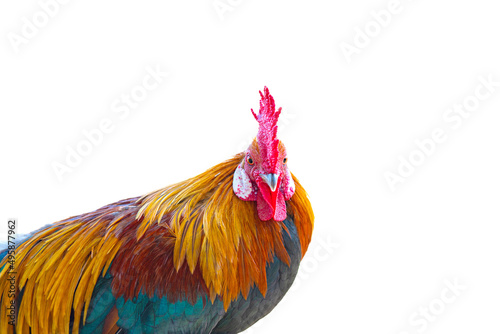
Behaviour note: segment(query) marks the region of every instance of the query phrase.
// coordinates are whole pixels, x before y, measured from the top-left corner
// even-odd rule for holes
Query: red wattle
[[[284,221],[287,217],[287,213],[285,199],[283,193],[280,191],[278,191],[278,195],[275,212],[274,215],[274,220],[277,221]]]
[[[257,182],[259,190],[257,194],[257,207],[259,218],[263,221],[267,221],[273,219],[277,221],[281,221],[285,220],[287,216],[286,209],[286,205],[284,196],[281,190],[280,191],[281,177],[278,181],[278,186],[276,191],[272,192],[267,184],[263,182]]]
[[[266,201],[260,191],[259,191],[257,195],[257,209],[260,220],[265,221],[267,221],[273,218],[274,214],[273,209]]]

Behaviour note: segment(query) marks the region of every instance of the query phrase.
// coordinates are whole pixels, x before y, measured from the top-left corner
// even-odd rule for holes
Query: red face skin
[[[293,193],[289,186],[293,183],[287,164],[287,156],[285,146],[280,142],[278,149],[278,157],[276,165],[270,165],[268,157],[264,156],[259,149],[258,145],[252,144],[246,152],[243,168],[252,183],[253,187],[257,190],[257,206],[259,217],[263,222],[272,219],[279,221],[283,221],[287,217],[285,200],[289,200]],[[272,174],[277,175],[276,181],[276,189],[273,191],[269,177]]]

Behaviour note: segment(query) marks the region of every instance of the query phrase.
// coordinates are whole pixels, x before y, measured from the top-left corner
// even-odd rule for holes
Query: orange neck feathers
[[[255,202],[242,201],[233,192],[232,184],[234,171],[246,155],[242,153],[227,161],[215,166],[198,176],[154,192],[141,198],[138,203],[141,207],[136,219],[142,221],[137,231],[137,238],[140,239],[153,223],[157,223],[169,229],[175,241],[173,262],[178,271],[185,262],[193,274],[198,265],[212,300],[217,296],[221,296],[227,309],[232,300],[236,300],[240,291],[246,299],[251,287],[256,284],[264,296],[267,290],[266,264],[272,261],[275,254],[283,262],[289,264],[289,257],[284,247],[281,232],[285,224],[273,220],[264,222],[259,219]],[[288,214],[295,219],[303,254],[305,254],[311,238],[314,217],[307,195],[294,177],[296,185],[295,195],[288,201]]]

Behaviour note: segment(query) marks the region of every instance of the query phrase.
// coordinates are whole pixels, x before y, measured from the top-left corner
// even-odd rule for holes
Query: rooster
[[[314,215],[306,192],[288,168],[286,148],[277,137],[277,124],[281,109],[276,110],[274,100],[266,86],[261,96],[259,115],[251,111],[259,125],[258,134],[247,150],[197,176],[140,197],[122,200],[91,212],[69,218],[36,231],[13,247],[0,252],[0,333],[240,333],[268,314],[278,304],[292,284],[311,239]]]

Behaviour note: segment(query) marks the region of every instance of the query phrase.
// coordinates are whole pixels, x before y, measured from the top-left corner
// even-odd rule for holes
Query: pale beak
[[[266,184],[268,184],[272,192],[275,192],[277,187],[278,182],[279,174],[261,174],[260,177],[264,180]]]

